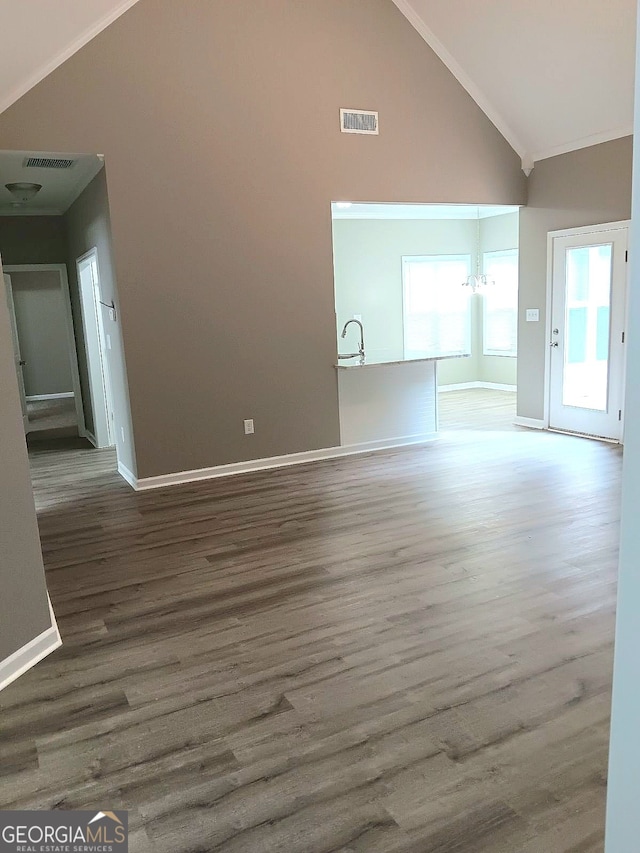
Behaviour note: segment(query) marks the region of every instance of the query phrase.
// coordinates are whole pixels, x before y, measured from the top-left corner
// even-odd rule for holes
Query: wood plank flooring
[[[259,853],[602,853],[618,531],[619,447],[587,440],[514,428],[506,420],[486,428],[452,430],[431,446],[380,453],[136,494],[115,474],[113,454],[81,447],[32,451],[32,466],[48,580],[64,643],[62,648],[0,694],[0,808],[127,808],[133,853]]]

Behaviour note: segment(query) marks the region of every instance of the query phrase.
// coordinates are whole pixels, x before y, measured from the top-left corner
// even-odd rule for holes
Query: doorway
[[[549,428],[617,441],[623,438],[624,351],[628,229],[627,222],[551,233],[551,295],[549,339],[549,373],[548,394]]]
[[[22,409],[25,434],[37,438],[69,435],[82,435],[84,430],[84,415],[69,291],[65,265],[56,264],[5,265],[3,276],[9,310],[17,375]]]
[[[114,408],[112,387],[107,352],[111,343],[109,335],[105,333],[103,314],[105,310],[114,315],[115,309],[114,305],[105,303],[101,295],[97,250],[94,248],[76,260],[88,370],[89,386],[94,423],[94,434],[86,433],[90,440],[99,448],[112,447],[115,443]]]

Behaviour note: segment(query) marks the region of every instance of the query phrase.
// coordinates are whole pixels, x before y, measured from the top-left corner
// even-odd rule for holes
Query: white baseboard
[[[289,466],[381,450],[431,443],[437,439],[437,433],[406,436],[345,446],[335,447],[221,465],[208,468],[198,469],[138,479],[121,463],[117,464],[119,473],[136,491],[142,491],[169,486]]]
[[[464,390],[475,389],[481,388],[482,389],[497,390],[515,392],[518,390],[516,385],[477,381],[471,381],[473,382],[468,382],[438,386],[438,392],[444,392]]]
[[[120,475],[134,490],[138,490],[138,480],[134,475],[122,462],[118,461],[117,470]]]
[[[79,433],[80,437],[86,438],[97,450],[98,446],[97,440],[92,432],[91,432],[85,427],[83,428],[79,428]]]
[[[547,428],[544,420],[540,419],[535,419],[524,417],[516,417],[514,420],[514,425],[519,426],[535,429],[542,430]]]
[[[26,672],[63,644],[62,643],[57,624],[51,605],[49,600],[49,606],[51,622],[51,627],[46,630],[12,654],[0,663],[0,691]]]
[[[67,399],[74,398],[74,392],[64,392],[52,394],[36,395],[30,395],[26,396],[26,402],[32,402],[47,401],[61,399]]]

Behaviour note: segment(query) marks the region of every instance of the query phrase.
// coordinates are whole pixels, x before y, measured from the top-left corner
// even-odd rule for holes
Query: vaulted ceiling
[[[0,31],[2,35],[2,45],[0,51],[0,113],[8,107],[134,4],[138,0],[0,0]]]
[[[632,133],[636,0],[438,0],[392,0],[523,158],[524,166],[553,155]],[[0,30],[4,36],[0,53],[0,113],[137,1],[135,0],[0,0]]]
[[[516,150],[526,166],[553,155],[631,134],[633,125],[636,0],[393,0]]]

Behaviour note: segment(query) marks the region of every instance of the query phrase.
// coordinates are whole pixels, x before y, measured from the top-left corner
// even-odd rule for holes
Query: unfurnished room
[[[636,1],[357,0],[0,0],[0,268],[0,850],[156,853],[638,853],[640,689],[637,505],[640,500],[640,310],[635,215],[640,194],[634,126]]]

